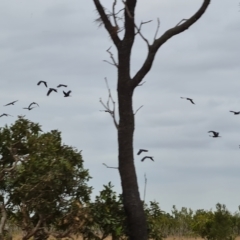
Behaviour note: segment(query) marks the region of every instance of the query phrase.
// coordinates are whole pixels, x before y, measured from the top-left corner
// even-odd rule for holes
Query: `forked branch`
[[[118,69],[118,65],[114,58],[114,57],[111,51],[110,52],[111,47],[110,47],[106,50],[109,54],[111,59],[112,59],[112,63],[106,60],[102,60],[105,62],[109,63],[109,64],[117,67]]]
[[[107,79],[106,77],[105,79],[106,84],[108,91],[108,99],[106,103],[103,102],[101,98],[100,97],[100,102],[103,106],[106,109],[104,110],[99,110],[101,111],[108,112],[111,116],[113,120],[115,126],[118,130],[118,124],[116,120],[115,111],[115,100],[114,102],[113,98],[111,94],[111,91],[108,84]],[[110,101],[112,106],[111,108],[110,103]]]
[[[197,12],[188,19],[184,19],[179,22],[176,26],[168,30],[160,37],[154,40],[153,44],[148,47],[148,54],[142,66],[133,78],[130,84],[132,89],[139,85],[151,68],[156,54],[159,48],[167,41],[172,37],[186,30],[198,20],[205,12],[209,5],[211,1],[212,0],[203,0],[203,3]],[[156,32],[157,33],[158,29]]]
[[[121,41],[118,36],[117,33],[118,25],[114,26],[112,24],[109,19],[109,18],[105,12],[105,11],[102,5],[99,0],[93,0],[96,8],[104,25],[115,45],[118,48]],[[113,6],[114,8],[114,3]]]

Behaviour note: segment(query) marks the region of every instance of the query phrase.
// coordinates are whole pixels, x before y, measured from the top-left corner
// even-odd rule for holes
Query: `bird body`
[[[213,136],[209,136],[211,135],[208,136],[215,138],[220,137],[222,136],[219,136],[219,133],[214,131],[210,131],[207,133],[213,133]]]
[[[41,80],[36,84],[39,85],[42,83],[47,87],[47,82],[42,80]]]
[[[189,100],[192,104],[196,104],[193,102],[193,99],[184,97],[180,97],[183,99]]]
[[[139,155],[143,152],[148,152],[148,150],[143,149],[139,149],[138,153],[136,154]]]
[[[152,156],[147,156],[143,157],[141,161],[143,162],[144,160],[148,158],[152,160],[153,161],[154,161]]]
[[[32,110],[32,109],[36,107],[32,107],[28,106],[28,107],[22,109]]]
[[[64,91],[63,90],[64,96],[65,97],[70,97],[70,95],[71,91],[66,92]]]
[[[49,96],[52,91],[58,92],[57,91],[57,90],[53,88],[49,88],[48,93],[47,91],[47,96]]]
[[[61,84],[60,84],[56,87],[60,88],[58,87],[67,87],[67,85]]]
[[[15,105],[13,104],[16,103],[18,100],[11,102],[3,106]]]
[[[240,114],[240,110],[239,112],[232,111],[228,111],[234,113],[234,115],[236,115]]]

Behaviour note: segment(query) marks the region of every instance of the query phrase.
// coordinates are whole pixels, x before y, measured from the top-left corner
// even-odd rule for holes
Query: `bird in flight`
[[[60,88],[58,87],[67,87],[67,85],[61,84],[60,84],[56,87]]]
[[[70,97],[70,95],[71,91],[66,92],[64,91],[63,90],[64,96],[65,97]]]
[[[36,107],[32,107],[28,106],[28,107],[22,109],[26,109],[31,110]]]
[[[152,156],[147,156],[143,157],[141,161],[143,162],[144,160],[148,158],[152,160],[153,161],[154,161]]]
[[[49,96],[52,91],[58,92],[57,91],[57,90],[53,88],[49,88],[48,93],[47,91],[47,96]]]
[[[234,115],[236,115],[240,114],[240,110],[239,112],[232,111],[228,111],[234,113]]]
[[[136,154],[139,155],[143,152],[148,152],[148,150],[143,149],[139,149],[138,153]]]
[[[18,100],[11,102],[3,106],[14,105],[14,102],[15,104]]]
[[[189,100],[192,104],[196,104],[193,102],[193,99],[184,97],[180,97],[183,99]]]
[[[220,137],[222,136],[219,136],[219,133],[214,131],[210,131],[207,133],[213,133],[213,136],[209,136],[211,135],[208,136],[215,138]]]
[[[44,83],[44,84],[47,88],[47,82],[42,80],[41,80],[36,84],[39,85],[42,83]]]
[[[3,113],[4,114],[0,115],[0,117],[7,116],[12,116],[13,118],[13,116],[9,114]]]
[[[28,107],[29,108],[33,105],[37,105],[39,108],[39,106],[36,102],[32,102]]]

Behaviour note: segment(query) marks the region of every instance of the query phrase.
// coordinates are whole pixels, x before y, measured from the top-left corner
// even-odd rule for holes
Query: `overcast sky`
[[[240,115],[235,115],[229,111],[240,111],[240,22],[239,1],[212,0],[211,4],[200,20],[186,31],[172,38],[160,48],[150,73],[146,76],[144,85],[137,88],[134,94],[134,110],[144,105],[136,114],[136,127],[134,139],[136,170],[138,175],[139,189],[142,199],[144,187],[144,173],[147,177],[147,201],[155,200],[159,202],[161,209],[170,212],[174,204],[178,207],[189,207],[193,209],[215,209],[216,202],[224,203],[231,212],[237,211],[240,200],[239,190],[240,182]],[[0,126],[14,123],[18,115],[26,115],[27,119],[41,124],[44,132],[57,129],[62,132],[63,143],[82,149],[85,168],[89,169],[92,179],[89,184],[94,187],[94,195],[101,190],[103,185],[111,181],[117,192],[122,193],[118,171],[106,168],[103,163],[113,167],[117,167],[117,132],[109,115],[104,112],[99,100],[107,101],[107,91],[104,78],[107,77],[113,96],[116,101],[116,68],[102,60],[110,60],[106,50],[112,45],[112,53],[116,52],[108,34],[103,27],[99,27],[94,21],[98,16],[92,1],[66,0],[36,1],[26,0],[0,1],[0,106],[0,112],[10,114],[15,117],[0,117]],[[202,4],[202,0],[138,0],[136,12],[136,22],[154,20],[143,27],[143,34],[151,43],[155,33],[158,17],[161,23],[158,37],[169,28],[175,26],[181,19],[190,17]],[[138,36],[135,43],[131,61],[131,72],[133,76],[142,64],[147,54],[146,43]],[[38,80],[46,80],[50,88],[61,84],[68,84],[67,90],[72,90],[72,97],[63,98],[62,88],[46,97],[47,88],[42,85],[37,86]],[[139,148],[146,148],[155,161],[148,160],[141,162],[142,155],[136,155]],[[41,106],[30,111],[21,108],[28,106],[33,100]],[[210,129],[219,132],[222,138],[209,137]],[[19,100],[14,106],[4,107],[2,105],[15,100]],[[179,97],[189,97],[194,99],[195,105],[184,99]],[[110,4],[105,6],[111,9],[111,1],[101,1]]]

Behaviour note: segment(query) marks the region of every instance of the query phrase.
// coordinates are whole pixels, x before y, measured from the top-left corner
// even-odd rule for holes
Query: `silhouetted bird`
[[[64,91],[63,90],[64,96],[65,97],[70,97],[70,95],[71,91],[66,92]]]
[[[154,162],[153,157],[149,156],[144,156],[146,157],[143,157],[141,161],[143,162],[144,160],[148,158],[152,160],[152,162],[153,160]]]
[[[52,91],[58,92],[57,91],[57,90],[53,88],[49,88],[48,93],[47,91],[47,96],[49,96]]]
[[[182,97],[180,98],[188,100],[193,104],[195,104],[193,101],[193,99],[189,98]]]
[[[209,136],[211,135],[208,136],[215,138],[220,137],[222,136],[219,136],[219,133],[214,131],[210,131],[207,133],[213,133],[213,136]]]
[[[40,80],[37,84],[37,85],[41,85],[39,84],[44,83],[44,84],[47,88],[47,82],[45,81]]]
[[[39,106],[36,102],[32,102],[28,107],[29,108],[33,105],[35,104],[36,105],[39,107]]]
[[[14,102],[15,104],[18,100],[11,102],[3,106],[14,105]]]
[[[28,107],[22,109],[32,110],[32,109],[36,107],[32,107],[28,106]]]
[[[58,87],[67,87],[67,85],[61,84],[60,84],[56,87],[60,88]]]
[[[235,114],[233,115],[236,115],[240,114],[240,110],[239,112],[231,111],[229,111]]]
[[[143,152],[148,152],[148,150],[143,149],[139,149],[138,153],[136,154],[139,155]]]
[[[0,117],[7,116],[12,116],[13,118],[13,116],[9,114],[3,113],[4,114],[0,115]]]

